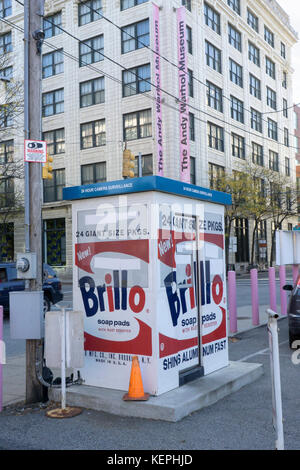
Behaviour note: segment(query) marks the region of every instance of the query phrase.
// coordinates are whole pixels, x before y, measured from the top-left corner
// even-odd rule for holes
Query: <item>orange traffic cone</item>
[[[123,401],[145,401],[149,399],[149,394],[145,393],[144,392],[141,374],[138,358],[137,356],[133,356],[129,387],[128,393],[123,396]]]

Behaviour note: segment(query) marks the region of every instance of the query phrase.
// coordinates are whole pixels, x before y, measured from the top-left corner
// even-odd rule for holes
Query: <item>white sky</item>
[[[290,17],[290,22],[293,28],[297,31],[299,38],[298,43],[293,47],[292,52],[292,66],[294,70],[293,79],[293,95],[294,103],[300,103],[300,15],[299,0],[277,0],[277,1]]]

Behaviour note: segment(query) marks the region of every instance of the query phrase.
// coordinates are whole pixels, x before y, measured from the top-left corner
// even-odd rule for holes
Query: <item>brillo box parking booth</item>
[[[194,378],[211,373],[228,365],[227,312],[224,223],[224,206],[231,203],[231,195],[158,176],[147,177],[64,188],[64,199],[72,202],[73,244],[73,310],[84,311],[85,363],[81,373],[86,385],[121,390],[128,390],[132,356],[138,356],[145,391],[153,395],[158,395],[171,390]]]

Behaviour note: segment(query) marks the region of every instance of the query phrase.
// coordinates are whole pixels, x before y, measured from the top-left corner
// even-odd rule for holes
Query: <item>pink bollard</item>
[[[287,298],[286,291],[283,290],[283,287],[286,283],[286,272],[285,267],[284,265],[279,267],[280,290],[281,308],[281,315],[287,315]]]
[[[270,309],[274,311],[275,312],[277,312],[277,308],[276,291],[276,272],[274,267],[270,267],[269,270],[269,293],[270,305]]]
[[[236,297],[236,275],[235,271],[228,271],[228,298],[229,318],[230,332],[232,333],[236,333],[237,331],[237,318]]]
[[[293,286],[295,286],[299,273],[299,265],[297,264],[298,265],[293,265]]]
[[[2,359],[0,356],[0,412],[2,411],[3,405],[3,378],[2,363]],[[2,342],[3,338],[3,306],[0,306],[0,342]],[[0,343],[0,349],[2,345]]]
[[[258,292],[258,278],[257,269],[252,269],[250,270],[251,280],[251,287],[252,307],[252,324],[256,326],[260,324],[259,321],[259,313]]]

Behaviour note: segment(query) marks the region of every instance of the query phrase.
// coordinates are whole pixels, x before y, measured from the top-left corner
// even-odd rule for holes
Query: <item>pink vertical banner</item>
[[[258,278],[257,269],[252,269],[250,270],[251,282],[251,287],[252,307],[252,324],[255,326],[259,325],[259,311],[258,290]]]
[[[269,295],[270,309],[274,311],[275,312],[277,312],[276,290],[276,272],[274,267],[270,267],[269,270]]]
[[[156,137],[156,150],[157,154],[156,167],[156,174],[160,176],[164,176],[164,160],[163,149],[162,126],[162,110],[161,73],[160,48],[160,32],[159,11],[159,7],[153,3],[153,12],[154,32],[153,36],[154,40],[154,48],[155,52],[154,65],[155,74],[154,72],[155,94],[156,118],[155,117]]]
[[[181,7],[177,9],[178,46],[178,57],[179,79],[179,105],[180,127],[180,180],[190,184],[190,150],[189,127],[188,89],[188,79],[187,56],[186,25],[186,7]]]
[[[3,407],[3,375],[2,364],[4,363],[4,359],[3,355],[4,351],[2,345],[3,347],[3,306],[0,306],[0,412],[2,411]]]
[[[230,332],[232,333],[236,333],[237,331],[237,317],[236,296],[236,275],[235,271],[228,271],[228,302],[229,316],[229,320]]]
[[[287,315],[287,295],[285,290],[283,290],[283,287],[286,283],[286,273],[285,266],[283,265],[281,266],[279,266],[279,270],[280,288],[281,310],[281,315]]]
[[[299,273],[299,265],[297,264],[295,265],[293,265],[293,270],[292,268],[293,276],[293,286],[297,285],[296,284]]]

